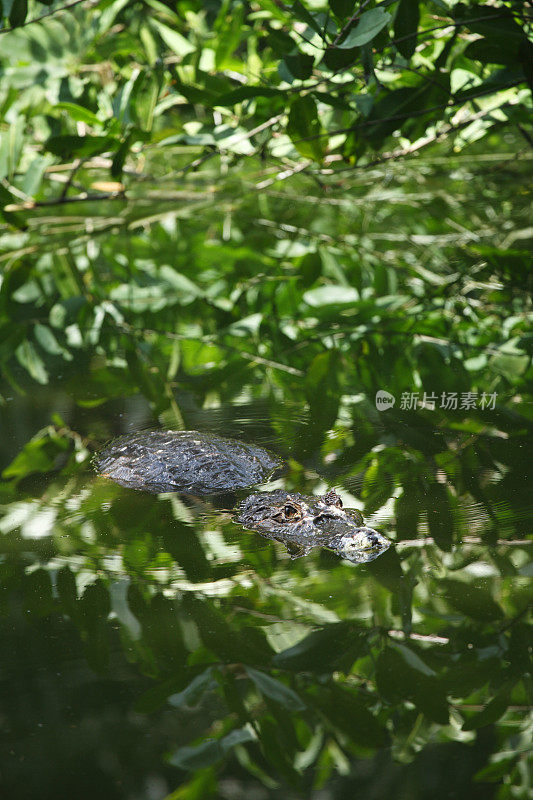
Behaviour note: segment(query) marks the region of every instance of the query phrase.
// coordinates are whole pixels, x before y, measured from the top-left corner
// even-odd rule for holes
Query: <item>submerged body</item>
[[[126,487],[153,492],[178,492],[198,494],[215,494],[243,489],[268,480],[275,470],[282,466],[283,462],[263,448],[212,434],[193,431],[143,431],[120,437],[109,444],[94,458],[98,473]],[[333,490],[320,497],[278,490],[251,494],[237,506],[233,513],[233,519],[247,529],[256,531],[267,537],[284,543],[292,557],[304,555],[317,546],[327,547],[352,562],[361,563],[373,560],[390,546],[390,541],[365,525],[359,510],[343,508],[340,497]]]
[[[334,490],[321,497],[312,496],[278,490],[273,492],[262,492],[252,494],[239,504],[233,518],[246,528],[256,531],[267,537],[282,542],[293,557],[305,555],[316,546],[326,547],[346,559],[356,563],[364,563],[375,559],[390,547],[390,541],[376,531],[365,525],[361,513],[355,509],[344,509],[340,498]]]
[[[111,442],[97,455],[95,463],[99,473],[126,487],[155,492],[179,491],[200,494],[212,494],[246,488],[267,480],[282,462],[263,448],[212,434],[193,431],[143,431],[124,436]]]

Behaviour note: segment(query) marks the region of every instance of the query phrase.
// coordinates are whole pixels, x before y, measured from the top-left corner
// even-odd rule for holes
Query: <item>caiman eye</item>
[[[283,509],[284,516],[288,519],[292,519],[298,516],[298,509],[294,506],[290,504],[286,504]]]
[[[324,496],[324,500],[327,505],[331,505],[336,507],[342,510],[343,506],[342,501],[339,495],[333,490],[332,490]]]

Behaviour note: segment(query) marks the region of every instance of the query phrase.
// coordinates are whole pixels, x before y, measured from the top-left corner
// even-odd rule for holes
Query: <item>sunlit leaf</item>
[[[196,48],[183,36],[175,30],[156,19],[152,18],[151,23],[157,30],[165,43],[169,48],[179,56],[183,57],[195,51]]]
[[[345,49],[362,46],[373,39],[391,19],[391,15],[381,7],[378,7],[364,12],[361,16],[356,27],[351,29],[346,37],[337,47]]]
[[[313,307],[318,307],[330,305],[347,305],[355,303],[359,300],[359,294],[356,289],[349,287],[330,285],[325,285],[305,292],[303,298],[306,303]]]
[[[322,36],[322,28],[314,15],[308,11],[300,0],[293,0],[292,5],[292,10],[297,18],[304,22],[319,35]]]
[[[16,357],[19,362],[28,372],[34,380],[41,384],[48,384],[49,376],[44,363],[33,344],[29,341],[25,339],[17,348],[15,352]]]
[[[66,102],[59,102],[54,108],[67,112],[70,118],[94,126],[101,126],[102,123],[95,113],[84,107],[74,103]]]

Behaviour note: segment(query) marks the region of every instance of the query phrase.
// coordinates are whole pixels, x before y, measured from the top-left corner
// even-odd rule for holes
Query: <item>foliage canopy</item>
[[[1,198],[6,222],[24,227],[36,203],[71,199],[81,192],[97,197],[126,193],[151,176],[178,177],[195,170],[208,159],[220,156],[231,173],[242,159],[256,154],[283,172],[306,170],[323,177],[412,153],[449,136],[457,149],[507,125],[524,129],[531,107],[533,49],[530,12],[520,0],[469,3],[440,0],[388,0],[358,4],[344,0],[283,3],[267,0],[253,4],[239,1],[162,3],[157,0],[59,4],[33,0],[11,0],[4,5],[6,27],[0,29],[2,81],[0,104],[4,122],[0,155]],[[96,167],[109,169],[109,178],[94,180]],[[265,186],[265,180],[255,180],[256,189]],[[182,156],[197,151],[193,160]]]

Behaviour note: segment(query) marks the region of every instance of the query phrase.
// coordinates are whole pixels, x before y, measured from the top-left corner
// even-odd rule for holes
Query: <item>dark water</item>
[[[5,798],[245,798],[526,798],[529,788],[527,765],[531,742],[531,632],[528,615],[531,592],[530,422],[503,408],[473,411],[470,417],[440,410],[377,409],[373,397],[346,396],[334,429],[315,424],[300,402],[287,402],[265,382],[260,398],[226,406],[197,408],[189,396],[177,397],[185,425],[268,446],[289,462],[286,474],[269,485],[317,494],[335,486],[346,504],[362,509],[366,521],[396,542],[382,557],[367,565],[353,565],[324,550],[292,561],[282,546],[243,529],[208,499],[148,494],[125,489],[93,474],[90,454],[115,434],[160,426],[141,395],[88,409],[77,406],[60,382],[27,396],[8,394],[1,410],[2,466],[0,540],[0,785]]]

